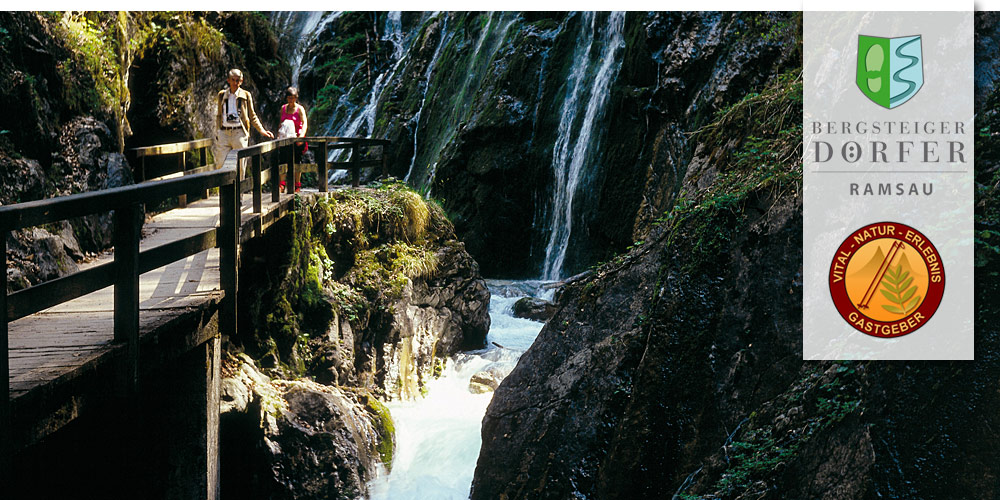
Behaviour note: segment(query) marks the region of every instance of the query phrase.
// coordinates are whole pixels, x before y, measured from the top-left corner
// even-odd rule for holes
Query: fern
[[[880,291],[889,301],[897,305],[883,305],[882,307],[888,311],[897,314],[903,315],[907,314],[920,303],[921,295],[915,295],[918,290],[916,285],[911,286],[914,278],[902,270],[902,263],[893,269],[888,269],[881,282],[882,289]]]

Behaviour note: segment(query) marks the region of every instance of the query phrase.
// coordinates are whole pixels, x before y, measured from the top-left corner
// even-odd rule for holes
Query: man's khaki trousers
[[[241,127],[229,129],[218,129],[215,142],[213,149],[213,153],[217,168],[221,168],[227,155],[231,150],[244,148],[248,147],[249,137]]]

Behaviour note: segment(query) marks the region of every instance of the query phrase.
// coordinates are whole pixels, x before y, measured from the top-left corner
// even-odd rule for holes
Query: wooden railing
[[[114,223],[113,237],[114,253],[113,261],[8,294],[0,292],[0,310],[5,312],[0,331],[4,354],[0,356],[0,379],[5,389],[9,387],[8,323],[47,308],[114,285],[113,340],[125,346],[123,370],[120,376],[126,396],[137,389],[139,369],[139,275],[213,247],[220,247],[220,279],[224,296],[220,305],[220,329],[225,334],[235,333],[236,320],[237,260],[240,218],[240,199],[237,193],[238,177],[235,167],[215,171],[199,173],[183,177],[0,207],[0,254],[6,256],[7,235],[11,231],[96,213],[112,212]],[[139,248],[144,205],[189,192],[219,187],[220,227],[140,252]],[[10,395],[0,398],[0,454],[9,459],[10,443]],[[235,151],[227,160],[235,161]]]
[[[386,150],[390,141],[374,139],[330,137],[309,137],[272,141],[248,148],[231,151],[220,169],[206,163],[205,150],[212,142],[204,140],[134,149],[139,162],[135,178],[146,179],[151,173],[146,170],[145,158],[169,155],[181,155],[174,167],[161,168],[152,174],[159,178],[182,172],[182,177],[146,181],[129,186],[4,206],[0,206],[0,255],[6,256],[8,232],[96,213],[112,212],[114,221],[114,261],[100,265],[7,294],[5,289],[0,295],[0,310],[5,312],[0,333],[4,355],[0,355],[0,382],[9,389],[8,323],[112,285],[114,289],[114,342],[126,345],[123,378],[126,393],[137,389],[139,369],[139,275],[214,247],[220,248],[220,280],[224,296],[220,305],[219,322],[222,335],[234,335],[236,331],[238,275],[238,249],[240,238],[241,194],[252,190],[254,212],[261,213],[262,187],[269,182],[272,200],[279,201],[279,172],[293,179],[296,169],[318,173],[320,191],[327,191],[327,170],[339,167],[351,170],[354,186],[359,184],[361,168],[380,167],[386,173]],[[217,228],[139,252],[144,206],[193,192],[205,192],[219,188],[220,224]],[[10,398],[0,396],[0,462],[10,458]],[[315,165],[296,165],[292,147],[305,140],[317,151]],[[350,149],[350,159],[345,162],[327,162],[327,153],[337,149]],[[201,151],[201,166],[187,170],[185,154],[194,151]],[[379,157],[362,160],[364,149],[379,148]],[[249,162],[251,176],[243,180],[244,160]],[[294,182],[287,182],[288,192],[294,193]],[[6,471],[10,463],[0,463],[0,469]]]
[[[324,192],[328,190],[328,172],[333,169],[345,169],[350,171],[353,186],[357,187],[360,183],[360,169],[365,168],[381,168],[381,176],[387,176],[387,149],[391,144],[389,140],[349,137],[318,136],[314,137],[294,138],[269,141],[255,146],[237,150],[239,160],[248,159],[253,173],[253,182],[247,182],[242,179],[241,192],[247,192],[253,189],[255,196],[255,212],[260,212],[259,196],[260,186],[269,185],[273,201],[278,201],[279,173],[293,179],[296,171],[317,173],[319,191]],[[208,165],[205,151],[213,144],[209,138],[185,142],[132,149],[137,161],[135,176],[137,182],[149,179],[149,175],[154,175],[158,178],[179,174],[188,175],[216,169],[214,165]],[[304,164],[294,161],[294,148],[299,148],[302,143],[307,143],[315,152],[316,163]],[[335,150],[349,150],[348,161],[328,161],[329,154]],[[200,153],[198,167],[187,168],[187,154]],[[148,171],[147,164],[154,158],[167,158],[157,167]],[[286,188],[288,193],[294,193],[294,187],[289,182]],[[377,148],[378,155],[373,155],[371,150]]]
[[[214,165],[208,165],[207,149],[213,145],[212,139],[199,139],[191,141],[136,148],[131,150],[135,157],[134,176],[136,183],[156,179],[177,173],[188,175],[216,169]],[[157,157],[166,158],[171,157],[175,160],[159,165],[153,165],[148,160]],[[188,155],[197,155],[197,166],[190,169],[186,168]]]

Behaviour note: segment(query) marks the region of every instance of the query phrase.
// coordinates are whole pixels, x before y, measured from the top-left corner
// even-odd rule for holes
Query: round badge
[[[899,337],[914,332],[926,323],[938,308],[942,299],[945,280],[944,267],[937,249],[927,237],[912,227],[896,222],[880,222],[860,228],[847,237],[837,250],[830,268],[829,283],[832,299],[840,315],[853,327],[864,334],[881,338]]]

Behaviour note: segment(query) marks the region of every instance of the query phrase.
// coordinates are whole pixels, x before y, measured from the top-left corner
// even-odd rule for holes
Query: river
[[[491,326],[487,336],[488,348],[461,354],[450,359],[441,377],[428,383],[426,396],[414,401],[395,402],[388,405],[395,423],[397,443],[391,473],[381,472],[371,484],[371,499],[376,500],[443,500],[468,498],[481,443],[481,422],[493,393],[474,394],[469,391],[470,378],[479,371],[492,369],[506,375],[516,364],[520,356],[532,344],[544,323],[512,317],[512,305],[523,296],[539,296],[542,282],[488,280],[491,296],[490,306]]]

